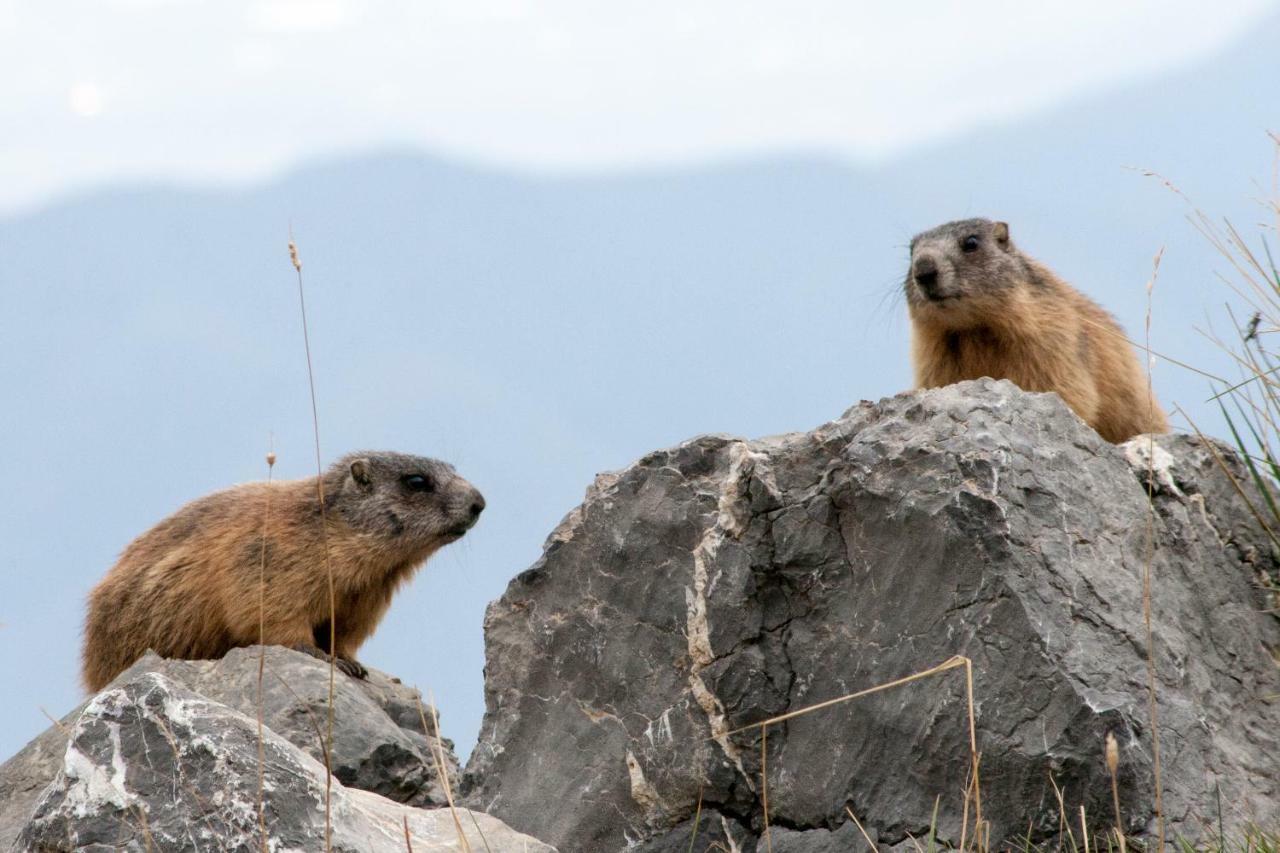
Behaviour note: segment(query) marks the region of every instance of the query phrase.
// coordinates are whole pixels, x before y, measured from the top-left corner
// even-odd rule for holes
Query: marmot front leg
[[[326,663],[330,663],[330,655],[317,645],[315,631],[303,619],[291,619],[287,622],[278,622],[265,624],[262,630],[263,641],[268,644],[284,646],[311,656]],[[367,677],[367,670],[361,665],[339,653],[334,661],[337,668],[346,674],[358,679]]]
[[[338,666],[349,675],[358,679],[367,679],[368,669],[355,658],[355,647],[340,633],[335,642],[336,652],[335,656],[338,662]]]
[[[361,664],[353,659],[339,654],[332,659],[337,669],[347,675],[360,680],[364,680],[368,673],[366,668]],[[330,663],[330,655],[310,642],[301,642],[288,646],[294,650],[307,654],[326,663]]]

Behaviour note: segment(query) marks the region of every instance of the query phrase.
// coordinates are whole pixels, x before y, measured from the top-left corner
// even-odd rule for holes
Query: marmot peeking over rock
[[[338,666],[349,675],[362,678],[366,670],[352,657],[385,613],[398,586],[437,549],[462,537],[477,521],[485,505],[482,495],[448,464],[432,459],[391,452],[365,452],[345,456],[323,474],[325,528],[315,479],[239,485],[193,501],[132,542],[89,598],[83,655],[83,682],[96,692],[150,648],[166,658],[219,658],[232,648],[259,642],[260,589],[264,589],[262,641],[299,649],[323,658],[333,651]],[[336,617],[334,649],[330,649],[330,606],[327,565],[332,571]]]
[[[911,263],[904,285],[912,327],[912,352],[916,388],[932,388],[981,377],[1010,380],[1026,391],[1056,392],[1079,416],[1109,442],[1120,443],[1140,433],[1168,433],[1167,419],[1156,401],[1149,397],[1147,379],[1121,328],[1108,313],[1041,264],[1020,252],[1010,240],[1008,224],[982,219],[949,222],[912,238]]]

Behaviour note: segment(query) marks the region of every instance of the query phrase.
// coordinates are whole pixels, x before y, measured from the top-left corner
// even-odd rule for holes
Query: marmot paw
[[[366,680],[369,671],[364,666],[354,659],[341,656],[336,657],[336,664],[337,668],[349,676],[361,680]]]

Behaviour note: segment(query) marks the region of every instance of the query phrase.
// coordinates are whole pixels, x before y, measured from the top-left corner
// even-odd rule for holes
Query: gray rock
[[[399,802],[417,806],[438,806],[447,803],[433,758],[434,728],[424,731],[423,720],[431,727],[430,711],[423,702],[423,713],[419,715],[420,694],[377,670],[370,670],[366,680],[353,679],[335,672],[333,767],[336,778],[348,786],[377,793]],[[326,663],[290,649],[274,646],[267,648],[263,685],[264,724],[323,763],[330,670]],[[204,661],[163,660],[151,654],[130,670],[160,671],[194,692],[256,719],[259,646],[234,649],[221,660]],[[451,779],[459,773],[452,743],[446,739],[442,742],[446,768]]]
[[[61,765],[68,737],[67,733],[74,724],[85,706],[81,706],[29,743],[0,767],[0,850],[9,850],[17,836],[28,821],[40,794],[49,786]]]
[[[696,829],[696,838],[692,822],[682,825],[630,848],[629,853],[688,853],[691,849],[700,853],[723,853],[727,851],[749,851],[753,849],[760,853],[770,849],[775,853],[867,853],[879,853],[879,848],[868,847],[865,839],[851,821],[834,830],[823,829],[796,830],[775,826],[769,827],[770,839],[757,841],[753,833],[723,815],[715,813],[704,813]],[[868,833],[872,841],[876,842],[876,834],[873,828]]]
[[[1025,394],[1009,383],[985,380],[863,404],[812,432],[750,442],[710,435],[649,455],[622,472],[601,476],[549,539],[541,558],[487,612],[486,718],[465,777],[468,803],[567,851],[686,850],[700,791],[704,824],[738,827],[737,849],[754,850],[761,828],[763,757],[772,824],[813,840],[844,825],[848,805],[886,848],[928,833],[936,801],[938,836],[953,845],[974,828],[962,796],[970,766],[965,675],[958,669],[774,724],[765,742],[753,723],[922,671],[959,654],[972,659],[983,813],[993,847],[1007,840],[1052,838],[1060,825],[1056,783],[1068,814],[1104,829],[1112,821],[1111,784],[1103,760],[1104,736],[1115,732],[1121,747],[1119,793],[1127,832],[1154,830],[1154,779],[1143,610],[1143,572],[1150,563],[1164,807],[1171,829],[1195,837],[1216,820],[1219,785],[1225,825],[1280,818],[1278,673],[1266,650],[1280,646],[1280,626],[1263,609],[1255,579],[1275,572],[1275,552],[1213,456],[1244,476],[1230,451],[1178,435],[1146,440],[1110,446],[1078,420],[1055,395]]]
[[[326,771],[321,763],[270,729],[263,730],[260,759],[257,721],[181,686],[174,679],[154,671],[142,671],[107,688],[91,700],[71,732],[59,774],[42,796],[13,849],[22,851],[193,850],[326,850]],[[333,782],[330,798],[331,830],[328,847],[334,851],[448,851],[464,850],[461,831],[473,849],[551,851],[546,845],[513,832],[488,815],[457,812],[418,809]]]
[[[875,853],[875,849],[868,846],[866,841],[853,822],[847,822],[835,830],[817,829],[798,831],[781,827],[769,829],[772,836],[772,850],[776,853],[850,853],[870,850]],[[870,841],[875,842],[877,838],[873,832],[869,832]]]
[[[417,806],[439,806],[447,803],[432,754],[435,737],[428,708],[425,715],[431,734],[424,730],[419,710],[419,693],[372,669],[367,681],[358,681],[338,673],[335,682],[333,764],[335,777],[345,785],[377,793],[401,803]],[[264,725],[318,761],[324,761],[323,738],[327,727],[329,665],[304,654],[279,647],[267,647],[263,683]],[[172,683],[256,719],[259,646],[234,650],[221,660],[201,661],[164,660],[150,653],[114,681],[113,685],[126,684],[145,671],[162,674]],[[30,817],[38,795],[50,784],[62,764],[69,731],[84,709],[82,705],[0,767],[0,850],[6,849]],[[459,772],[451,741],[441,741],[445,768],[452,779]]]

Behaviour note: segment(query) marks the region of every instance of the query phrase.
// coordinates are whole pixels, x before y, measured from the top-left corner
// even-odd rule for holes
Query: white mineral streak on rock
[[[96,763],[93,758],[76,748],[76,739],[83,734],[84,720],[97,719],[100,715],[110,719],[127,699],[123,691],[116,689],[102,692],[89,703],[76,726],[63,759],[63,772],[66,778],[80,783],[72,787],[66,803],[76,817],[83,817],[96,811],[100,803],[109,803],[121,809],[128,809],[136,804],[129,794],[126,785],[126,765],[120,749],[119,728],[116,723],[108,723],[112,753],[110,770]]]
[[[725,816],[721,814],[720,818],[723,832],[729,846],[729,853],[741,853],[741,850],[733,836],[731,828]]]
[[[1157,444],[1151,436],[1143,435],[1134,438],[1121,445],[1126,459],[1135,472],[1144,477],[1152,473],[1158,488],[1178,497],[1186,497],[1178,486],[1173,475],[1173,469],[1176,459],[1166,450]]]
[[[672,708],[668,708],[655,720],[651,720],[646,727],[644,734],[651,747],[656,746],[658,742],[671,742],[674,738],[670,717]]]
[[[753,474],[775,492],[764,454],[751,452],[745,442],[736,442],[730,447],[731,463],[727,476],[721,485],[716,522],[706,531],[693,553],[693,586],[686,589],[688,654],[691,662],[689,682],[694,698],[707,716],[713,738],[754,791],[754,783],[744,769],[740,752],[728,737],[729,730],[722,705],[701,678],[701,671],[715,659],[710,642],[706,596],[708,581],[707,565],[717,554],[726,537],[737,538],[744,532],[750,517],[749,486]]]
[[[641,767],[632,751],[628,749],[625,758],[629,776],[631,797],[647,814],[651,814],[659,810],[661,806],[661,799],[655,788],[646,780]]]

